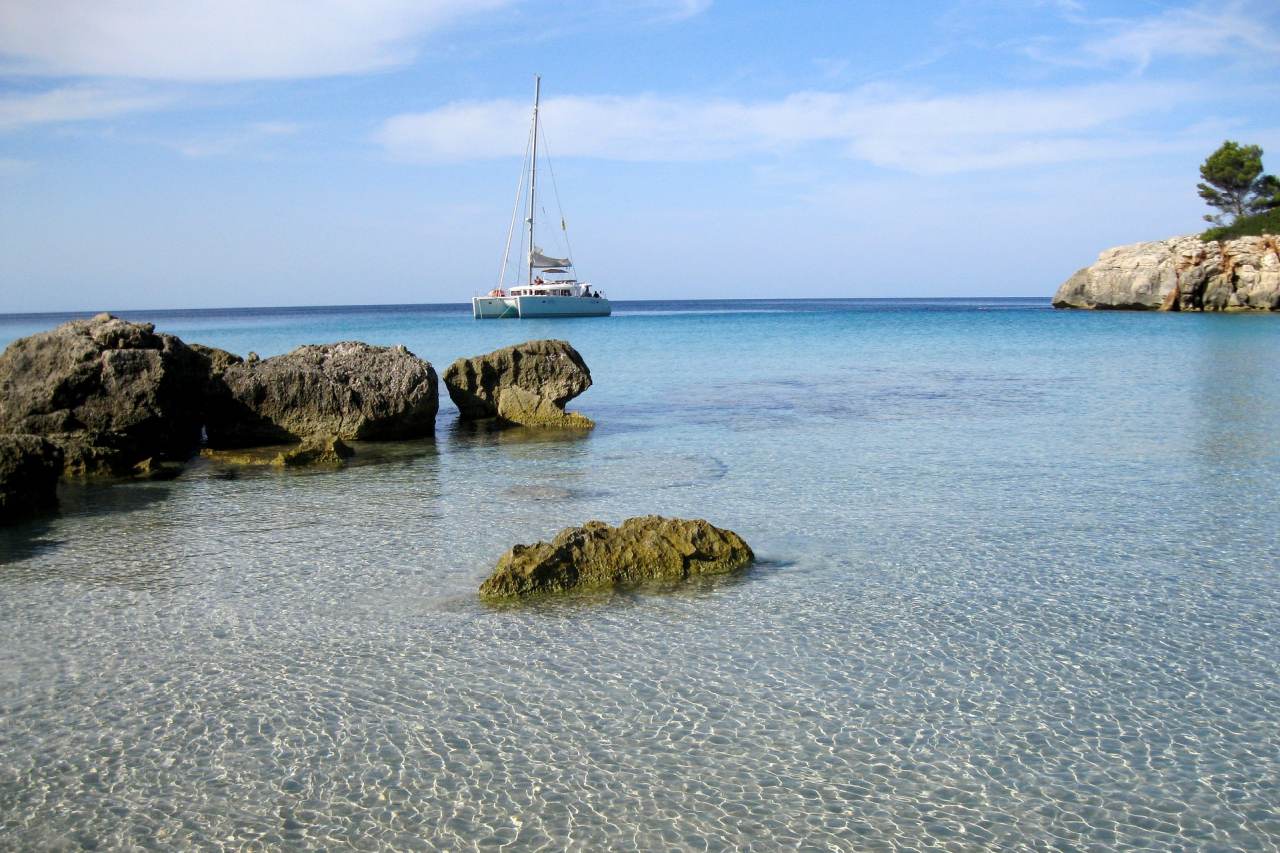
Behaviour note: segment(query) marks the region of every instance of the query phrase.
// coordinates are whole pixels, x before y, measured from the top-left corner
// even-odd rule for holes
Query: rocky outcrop
[[[561,531],[551,542],[515,546],[501,557],[492,575],[480,586],[479,595],[487,601],[520,598],[541,593],[587,590],[635,585],[648,581],[678,582],[699,575],[731,573],[747,566],[755,559],[752,550],[736,533],[715,527],[703,520],[688,520],[648,516],[628,519],[616,528],[597,520]]]
[[[104,313],[87,320],[79,320],[12,342],[0,356],[0,433],[25,433],[43,436],[63,448],[65,469],[70,473],[125,473],[145,458],[183,460],[197,447],[200,438],[203,390],[208,379],[209,362],[174,336],[156,333],[152,324],[127,322]]]
[[[266,359],[227,364],[220,377],[222,392],[210,405],[205,427],[210,447],[241,447],[298,441],[315,436],[332,436],[345,440],[384,440],[417,438],[433,434],[438,404],[438,383],[434,368],[401,346],[386,348],[355,342],[302,346],[287,354]]]
[[[565,404],[589,388],[592,383],[590,372],[580,354],[567,342],[559,340],[535,340],[504,348],[485,355],[458,359],[445,371],[443,379],[448,393],[465,421],[497,417],[510,423],[536,427],[590,428],[595,424],[583,415],[563,411]]]
[[[1280,237],[1271,234],[1224,241],[1203,241],[1195,235],[1113,248],[1103,252],[1094,264],[1077,272],[1059,288],[1053,299],[1053,307],[1190,311],[1221,311],[1280,310]]]
[[[63,452],[55,443],[40,437],[31,435],[0,435],[0,525],[10,523],[40,512],[52,509],[57,505],[56,486],[64,465]]]

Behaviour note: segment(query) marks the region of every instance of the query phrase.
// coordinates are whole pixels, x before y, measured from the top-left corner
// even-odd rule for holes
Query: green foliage
[[[1224,240],[1247,236],[1257,236],[1263,234],[1280,234],[1280,205],[1264,212],[1240,218],[1229,226],[1211,228],[1201,234],[1201,240]]]
[[[1207,158],[1199,169],[1204,182],[1197,184],[1199,194],[1210,206],[1220,209],[1218,215],[1205,215],[1204,219],[1221,227],[1229,226],[1240,219],[1280,207],[1280,181],[1275,176],[1262,174],[1262,148],[1256,145],[1242,146],[1236,142],[1228,140]]]

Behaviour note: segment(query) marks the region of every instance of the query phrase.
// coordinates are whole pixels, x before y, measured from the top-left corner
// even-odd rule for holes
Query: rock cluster
[[[746,567],[755,559],[752,550],[736,533],[715,527],[703,520],[673,519],[653,515],[627,519],[617,528],[596,520],[563,530],[550,542],[515,546],[501,557],[493,573],[480,587],[480,597],[489,600],[522,598],[541,593],[573,591],[636,585],[648,581],[682,581],[695,576],[730,573]]]
[[[1053,299],[1053,307],[1187,311],[1280,311],[1280,236],[1266,235],[1223,241],[1204,241],[1195,235],[1113,248],[1102,252],[1096,263],[1075,273],[1058,290]]]
[[[565,404],[589,388],[592,383],[590,372],[580,354],[567,342],[559,340],[535,340],[500,349],[484,355],[457,359],[444,373],[443,379],[450,397],[464,420],[496,418],[508,423],[537,427],[592,428],[595,423],[581,414],[564,412]]]
[[[56,487],[62,471],[64,462],[62,450],[54,443],[38,436],[26,435],[0,435],[0,524],[6,524],[55,507],[57,502]]]
[[[346,441],[409,439],[432,436],[439,405],[439,381],[433,366],[402,347],[380,347],[353,341],[304,346],[264,361],[251,352],[247,358],[157,332],[152,324],[128,322],[106,313],[11,342],[0,357],[0,516],[8,519],[21,510],[51,507],[58,475],[175,476],[203,443],[224,453],[284,443],[296,444],[290,450],[249,453],[244,464],[341,466],[353,452]],[[591,386],[591,376],[581,356],[566,341],[533,341],[453,363],[444,379],[463,419],[491,418],[524,426],[591,428],[592,420],[564,410],[565,403]]]
[[[354,342],[301,347],[288,354],[264,360],[239,356],[156,332],[152,323],[131,323],[104,313],[14,341],[0,355],[0,519],[53,507],[56,481],[62,475],[174,477],[205,439],[216,447],[241,447],[300,441],[298,446],[277,455],[277,465],[341,465],[353,452],[343,441],[413,438],[432,435],[438,407],[438,378],[432,366],[401,347],[385,348]]]
[[[264,360],[251,353],[248,359],[156,332],[154,326],[100,314],[13,342],[0,356],[0,525],[56,506],[58,480],[66,473],[174,477],[204,439],[209,454],[246,454],[241,464],[342,466],[353,452],[345,441],[416,438],[433,434],[438,407],[438,378],[432,366],[402,347],[385,348],[352,341],[307,346]],[[596,589],[735,572],[753,562],[753,552],[738,535],[703,521],[648,516],[628,519],[616,528],[598,521],[561,531],[552,542],[513,546],[479,590],[483,599],[502,600],[549,592]],[[443,380],[463,420],[496,418],[499,422],[539,427],[592,428],[593,421],[563,407],[593,384],[581,354],[565,341],[539,339],[452,363]],[[272,450],[242,450],[287,442],[296,445],[271,456]]]

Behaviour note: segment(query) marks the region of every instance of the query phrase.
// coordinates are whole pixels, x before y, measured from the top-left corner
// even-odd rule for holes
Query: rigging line
[[[571,261],[570,266],[576,270],[576,264],[572,263],[574,256],[570,243],[565,219],[558,191],[558,187],[544,128],[538,127],[545,153],[545,158],[548,170],[550,172],[553,186],[553,192],[555,196],[568,257]]]
[[[504,286],[505,274],[509,260],[511,242],[514,232],[514,228],[523,193],[525,174],[528,164],[530,148],[532,143],[533,130],[531,126],[524,153],[524,158],[518,181],[517,191],[507,237],[497,286],[500,291]],[[521,242],[523,246],[523,235]]]

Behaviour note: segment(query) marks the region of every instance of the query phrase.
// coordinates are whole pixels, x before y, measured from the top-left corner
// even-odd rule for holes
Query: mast
[[[540,75],[535,75],[535,99],[533,111],[532,144],[532,154],[530,175],[528,224],[529,228],[529,251],[527,273],[527,284],[531,285],[533,278],[534,228],[536,180],[538,113],[540,96]]]

